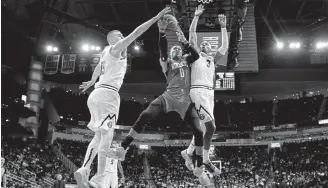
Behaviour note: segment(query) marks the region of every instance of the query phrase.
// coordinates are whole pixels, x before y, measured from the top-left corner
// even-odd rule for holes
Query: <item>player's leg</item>
[[[214,120],[206,122],[204,124],[206,128],[206,131],[204,137],[204,162],[209,161],[209,151],[211,143],[212,138],[216,129],[215,122]]]
[[[212,138],[216,129],[214,117],[214,91],[212,90],[203,89],[199,88],[200,89],[192,89],[190,93],[191,98],[195,104],[195,107],[199,118],[204,126],[204,144],[203,163],[204,163],[206,167],[208,167],[211,173],[217,174],[221,171],[213,165],[209,159],[209,151],[211,143]]]
[[[193,170],[194,175],[198,177],[199,181],[202,185],[206,186],[210,185],[210,181],[208,177],[205,172],[205,167],[203,164],[203,130],[201,127],[201,123],[197,113],[192,104],[191,107],[187,114],[186,118],[184,119],[187,121],[191,128],[193,133],[195,146],[196,154],[196,164],[194,169]]]
[[[118,177],[117,172],[115,173],[110,173],[112,174],[111,177],[110,184],[110,188],[118,188]]]
[[[203,131],[201,128],[201,123],[194,108],[192,107],[191,107],[185,119],[190,126],[192,130],[193,134],[194,145],[196,152],[196,166],[199,167],[202,165],[203,161]]]
[[[106,151],[106,155],[107,157],[116,159],[120,160],[124,160],[126,152],[128,147],[149,122],[154,119],[157,115],[163,112],[165,112],[165,100],[163,96],[161,96],[157,98],[147,107],[147,109],[142,112],[139,116],[137,120],[134,124],[132,128],[131,128],[127,137],[122,141],[121,146],[122,147],[115,148],[111,148],[107,150]]]
[[[101,134],[98,130],[96,133],[95,131],[95,135],[90,143],[89,143],[84,160],[82,167],[87,167],[85,168],[90,169],[90,167],[94,159],[98,152],[98,148],[100,143]]]
[[[120,103],[120,98],[118,93],[110,90],[103,90],[101,94],[98,97],[96,112],[94,117],[96,122],[96,129],[100,131],[101,136],[100,141],[98,148],[98,157],[97,174],[90,180],[89,184],[93,187],[104,187],[105,171],[107,164],[107,159],[104,150],[110,148],[113,139],[114,133],[114,128],[113,128],[116,124]]]
[[[104,179],[103,186],[105,188],[110,188],[111,182],[112,181],[111,178],[111,173],[108,172],[107,171]]]
[[[121,145],[124,149],[128,149],[127,148],[136,137],[144,128],[145,126],[159,114],[164,112],[165,103],[165,99],[161,96],[152,101],[152,102],[147,108],[147,109],[142,112],[139,116],[137,120],[134,124],[128,135],[123,141],[121,144]]]
[[[203,162],[210,172],[216,175],[220,173],[220,170],[213,164],[211,162],[209,158],[209,150],[212,142],[212,138],[215,132],[216,128],[214,116],[213,111],[214,113],[214,92],[206,92],[205,90],[206,94],[203,94],[206,96],[207,100],[204,100],[203,105],[204,103],[204,108],[203,113],[205,117],[204,120],[205,123],[204,123],[206,130],[204,137],[204,149]]]
[[[97,154],[101,136],[100,131],[96,131],[94,136],[92,140],[89,144],[86,153],[82,167],[77,170],[74,174],[74,176],[76,180],[79,187],[84,188],[89,188],[88,184],[90,169],[90,167],[94,159]],[[95,125],[96,121],[95,120],[95,115],[96,110],[94,93],[93,93],[89,95],[88,102],[87,102],[91,117],[91,119],[88,125],[88,128],[93,129]]]

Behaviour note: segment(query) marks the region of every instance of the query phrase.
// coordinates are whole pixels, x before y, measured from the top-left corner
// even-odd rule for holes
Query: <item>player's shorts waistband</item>
[[[105,84],[101,84],[99,85],[94,89],[102,88],[112,90],[116,92],[118,92],[118,89],[116,87],[109,85]]]
[[[209,90],[213,90],[213,87],[206,86],[202,85],[193,85],[189,88],[191,89],[200,88]]]

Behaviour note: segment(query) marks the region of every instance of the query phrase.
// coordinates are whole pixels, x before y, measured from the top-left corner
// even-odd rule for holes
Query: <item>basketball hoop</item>
[[[212,0],[198,0],[199,3],[208,4],[214,1]]]

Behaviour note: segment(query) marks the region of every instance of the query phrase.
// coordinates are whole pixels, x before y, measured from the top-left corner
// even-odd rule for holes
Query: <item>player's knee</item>
[[[95,137],[94,135],[93,140],[95,143],[99,143],[101,139],[101,133],[102,132],[99,131],[95,132]]]
[[[210,134],[214,134],[214,133],[216,129],[215,122],[213,121],[209,121],[211,122],[206,122],[205,124],[206,128],[206,132]]]
[[[203,132],[200,130],[196,130],[198,131],[194,131],[194,138],[195,136],[194,142],[195,146],[203,146]]]
[[[139,117],[140,120],[147,122],[151,121],[153,118],[153,114],[148,110],[146,110],[142,112]]]

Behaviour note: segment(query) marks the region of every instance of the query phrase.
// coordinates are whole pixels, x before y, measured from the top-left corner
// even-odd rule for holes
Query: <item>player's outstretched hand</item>
[[[179,41],[185,44],[188,43],[188,42],[185,37],[182,31],[176,31],[177,36]]]
[[[96,83],[92,82],[94,81],[89,81],[87,82],[83,82],[82,85],[79,86],[79,89],[82,89],[82,92],[84,92]]]
[[[159,12],[157,16],[155,16],[156,21],[163,17],[163,16],[171,11],[171,8],[169,7],[164,8],[163,10]]]
[[[165,19],[160,19],[157,24],[159,29],[159,33],[160,32],[164,33],[168,25],[168,23],[167,19],[163,18]]]
[[[226,16],[222,14],[219,14],[218,16],[218,20],[221,26],[222,27],[226,27]]]
[[[196,6],[195,12],[195,16],[200,16],[204,11],[205,10],[203,5],[200,4],[197,8]]]

